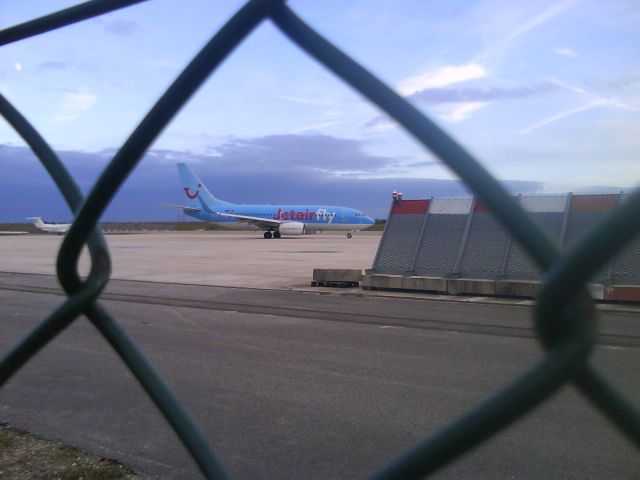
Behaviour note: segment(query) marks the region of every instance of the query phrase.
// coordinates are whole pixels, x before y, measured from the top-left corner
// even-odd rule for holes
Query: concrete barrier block
[[[402,279],[402,288],[407,290],[424,291],[447,293],[447,279],[440,277],[407,276]]]
[[[477,295],[496,295],[496,283],[494,280],[478,279],[467,279],[461,278],[459,279],[448,279],[447,286],[447,292],[452,295],[468,294]]]
[[[600,284],[589,284],[588,283],[587,288],[591,295],[595,300],[604,300],[605,298],[605,289],[604,285]]]
[[[535,297],[540,288],[540,283],[536,281],[518,280],[499,280],[495,282],[495,294],[499,296],[533,298]]]
[[[402,289],[402,281],[403,277],[400,275],[387,275],[378,274],[374,275],[367,275],[363,276],[362,280],[362,284],[363,288],[367,289]]]
[[[362,279],[362,271],[355,269],[313,269],[313,281],[320,282],[360,282]]]

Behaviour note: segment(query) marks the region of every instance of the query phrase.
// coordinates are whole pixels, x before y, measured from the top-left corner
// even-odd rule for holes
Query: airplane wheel
[[[282,237],[281,236],[280,232],[276,231],[274,232],[273,233],[273,238],[274,238],[278,239]]]
[[[347,238],[352,238],[352,234],[351,233],[347,233]]]
[[[272,235],[270,231],[266,231],[265,233],[264,231],[264,238],[267,239],[271,239],[272,237]]]

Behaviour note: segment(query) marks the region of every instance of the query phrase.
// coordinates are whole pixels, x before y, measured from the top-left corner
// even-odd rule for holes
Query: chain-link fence
[[[456,142],[405,100],[308,26],[280,0],[252,0],[240,9],[199,52],[152,108],[118,151],[85,199],[55,153],[34,128],[4,97],[0,96],[0,112],[33,150],[55,182],[75,214],[75,219],[58,253],[56,275],[69,297],[5,356],[0,364],[0,385],[4,383],[35,354],[81,314],[85,314],[117,352],[171,425],[207,478],[228,478],[223,466],[204,436],[133,341],[98,300],[110,276],[110,259],[107,246],[97,224],[106,207],[151,144],[203,82],[261,21],[270,20],[294,43],[388,114],[452,169],[482,201],[546,274],[536,308],[535,325],[546,352],[538,361],[507,386],[440,431],[430,436],[383,469],[373,474],[373,478],[419,478],[431,473],[487,439],[542,402],[566,383],[572,383],[634,443],[640,447],[640,413],[591,362],[590,354],[598,331],[594,305],[585,288],[588,279],[606,265],[614,252],[622,248],[640,229],[640,192],[629,195],[622,206],[607,217],[596,231],[578,241],[570,251],[561,255],[557,245],[486,170]],[[137,3],[141,0],[95,0],[0,31],[1,46]],[[89,276],[82,280],[77,273],[78,257],[85,246],[89,249],[92,261]]]

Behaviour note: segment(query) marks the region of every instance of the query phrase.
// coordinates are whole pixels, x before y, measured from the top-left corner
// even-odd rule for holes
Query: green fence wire
[[[537,362],[508,385],[438,432],[429,436],[405,454],[371,476],[377,479],[400,479],[421,478],[435,471],[487,439],[542,402],[565,384],[572,383],[632,442],[640,449],[640,412],[589,360],[597,334],[597,321],[594,303],[585,288],[589,278],[599,270],[640,231],[640,191],[631,194],[626,202],[571,251],[561,254],[558,245],[542,231],[496,180],[459,144],[404,99],[307,25],[281,0],[252,0],[243,6],[211,39],[184,69],[117,152],[85,199],[56,154],[32,125],[0,94],[0,112],[32,149],[59,188],[75,215],[74,221],[57,255],[57,276],[68,298],[8,353],[0,364],[0,387],[47,343],[82,314],[86,315],[118,354],[165,417],[207,478],[228,478],[223,466],[206,438],[134,342],[99,301],[100,294],[108,283],[111,269],[107,245],[97,225],[110,201],[153,142],[200,86],[252,30],[263,21],[270,20],[293,42],[393,118],[459,176],[483,201],[546,273],[536,306],[535,327],[545,352]],[[0,31],[0,45],[12,43],[137,3],[142,0],[94,0]],[[91,255],[91,268],[87,279],[81,279],[77,272],[78,260],[85,244]]]

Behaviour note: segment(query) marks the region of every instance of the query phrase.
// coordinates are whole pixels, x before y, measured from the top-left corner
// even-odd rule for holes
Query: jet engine
[[[285,222],[280,224],[279,229],[280,234],[285,235],[303,235],[305,231],[305,225],[300,222]]]

